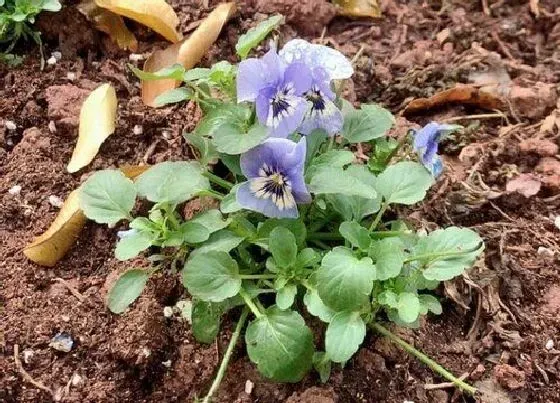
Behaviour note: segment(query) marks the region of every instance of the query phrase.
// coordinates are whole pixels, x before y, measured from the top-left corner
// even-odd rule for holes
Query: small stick
[[[451,388],[457,386],[452,382],[443,382],[445,383],[431,384],[425,384],[424,387],[425,390],[431,390],[444,389]],[[469,374],[465,373],[458,378],[459,379],[463,381],[467,378]]]
[[[491,16],[491,13],[490,8],[488,4],[488,0],[482,0],[482,6],[484,14],[488,16]]]
[[[19,358],[19,345],[15,343],[14,348],[14,359],[16,367],[21,374],[24,380],[30,383],[40,390],[47,392],[54,398],[54,394],[52,390],[40,382],[33,379],[27,372],[23,367]]]
[[[71,293],[73,295],[81,302],[84,302],[85,298],[81,293],[80,293],[65,280],[61,278],[57,277],[52,280],[57,281],[64,285]]]
[[[444,119],[441,121],[446,123],[451,122],[465,120],[485,119],[496,118],[505,118],[505,116],[501,113],[494,113],[490,114],[480,114],[461,116],[452,117]]]

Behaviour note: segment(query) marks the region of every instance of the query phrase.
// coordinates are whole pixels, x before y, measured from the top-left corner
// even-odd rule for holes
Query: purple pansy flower
[[[306,154],[306,142],[304,137],[297,143],[287,139],[277,138],[269,138],[260,145],[250,150],[241,156],[240,163],[243,174],[247,177],[248,181],[241,184],[236,193],[237,202],[244,208],[262,213],[267,217],[282,218],[298,218],[297,203],[311,203],[311,196],[304,181],[303,173]]]
[[[353,73],[352,65],[344,55],[338,51],[323,45],[313,44],[300,39],[295,39],[287,43],[280,51],[280,55],[287,63],[302,62],[312,70],[312,84],[310,89],[304,94],[309,106],[300,130],[301,134],[309,134],[315,129],[323,129],[330,135],[334,135],[342,129],[343,123],[343,115],[334,103],[335,95],[331,88],[331,81],[349,78]]]
[[[443,169],[443,163],[441,157],[437,154],[438,148],[438,144],[445,135],[462,127],[461,126],[444,124],[439,124],[435,122],[431,122],[419,130],[413,130],[414,138],[413,148],[417,152],[421,162],[432,174],[435,177],[439,176]]]
[[[257,116],[261,124],[269,127],[271,136],[276,137],[286,137],[296,131],[300,125],[307,110],[307,102],[302,96],[311,86],[312,77],[310,69],[302,62],[287,63],[279,57],[273,45],[268,53],[261,59],[248,59],[240,63],[237,78],[237,94],[238,102],[251,101],[256,103]]]

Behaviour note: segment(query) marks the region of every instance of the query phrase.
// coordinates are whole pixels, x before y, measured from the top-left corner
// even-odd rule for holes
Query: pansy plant
[[[231,340],[233,346],[244,331],[248,355],[265,377],[278,381],[298,382],[314,367],[326,382],[332,365],[349,361],[363,342],[368,328],[387,336],[466,392],[473,393],[474,389],[452,375],[381,325],[385,321],[416,328],[425,314],[442,314],[442,305],[432,292],[441,282],[461,275],[472,266],[484,248],[480,237],[473,230],[451,227],[430,232],[414,229],[398,213],[397,205],[414,205],[422,201],[443,168],[436,146],[442,135],[459,127],[430,123],[421,130],[400,134],[400,141],[386,136],[395,121],[390,112],[376,104],[363,104],[357,109],[340,97],[341,80],[349,79],[353,71],[351,63],[337,50],[297,39],[277,50],[273,42],[263,57],[246,58],[250,52],[282,19],[274,17],[242,37],[237,47],[242,60],[238,65],[220,62],[208,69],[185,70],[177,65],[156,73],[137,72],[143,79],[184,78],[184,98],[197,102],[206,114],[196,129],[184,137],[196,149],[199,162],[165,162],[152,166],[132,181],[117,170],[100,171],[91,176],[81,188],[81,208],[88,217],[100,223],[114,224],[128,220],[128,229],[120,228],[115,256],[124,261],[145,252],[152,265],[150,269],[132,269],[123,274],[109,293],[108,304],[112,312],[121,313],[139,296],[150,276],[159,271],[175,276],[179,270],[192,305],[191,319],[193,334],[200,342],[211,343],[218,333],[222,314],[233,309],[241,313]],[[184,202],[204,196],[216,199],[214,206],[187,219],[179,213]],[[324,323],[324,346],[317,346],[305,319],[312,315]],[[352,151],[354,143],[367,143],[372,151],[367,164],[360,163]],[[146,216],[133,216],[137,197],[153,204]],[[230,354],[226,354],[205,402],[209,400],[223,376]],[[176,93],[160,99],[177,101]]]

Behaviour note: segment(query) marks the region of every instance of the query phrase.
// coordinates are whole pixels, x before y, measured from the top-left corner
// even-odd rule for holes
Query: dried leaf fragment
[[[472,85],[457,85],[456,87],[439,92],[429,98],[419,98],[412,101],[408,104],[404,110],[403,114],[409,114],[447,105],[453,103],[475,106],[484,109],[494,110],[502,108],[504,104],[503,100],[495,95],[482,89]]]
[[[132,19],[152,29],[174,44],[182,39],[182,34],[175,29],[179,24],[179,19],[172,7],[163,0],[95,0],[96,5],[113,13]]]
[[[208,50],[217,39],[225,23],[232,17],[236,10],[236,6],[234,2],[224,3],[217,6],[188,38],[165,49],[156,51],[147,59],[143,67],[144,72],[154,72],[173,65],[177,63],[181,64],[186,69],[190,69],[201,60]],[[170,79],[161,79],[163,80],[142,81],[142,98],[144,103],[149,106],[156,107],[155,99],[163,93],[178,86],[180,82]]]
[[[333,3],[338,6],[339,14],[346,16],[353,17],[369,17],[373,18],[381,16],[381,12],[377,0],[333,0]]]
[[[67,168],[68,172],[73,173],[77,171],[91,162],[98,152],[99,148],[105,139],[115,131],[115,121],[117,110],[117,99],[115,89],[109,84],[104,84],[92,91],[83,104],[80,112],[79,131],[78,140]]]
[[[69,195],[61,208],[60,212],[51,225],[43,234],[35,239],[24,248],[23,252],[25,256],[39,265],[52,267],[61,259],[74,243],[78,236],[86,221],[86,217],[79,208],[79,190],[74,190]]]
[[[137,51],[138,45],[136,38],[132,32],[130,32],[124,22],[122,17],[96,5],[94,0],[85,0],[77,5],[78,10],[90,21],[94,23],[97,29],[108,34],[115,43],[122,49],[128,49],[134,52]]]

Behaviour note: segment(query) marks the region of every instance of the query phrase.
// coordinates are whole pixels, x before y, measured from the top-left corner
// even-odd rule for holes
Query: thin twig
[[[503,113],[493,113],[491,114],[477,114],[473,115],[459,116],[447,118],[442,120],[443,123],[458,121],[464,120],[485,119],[496,118],[500,118],[504,119],[505,117]]]
[[[81,302],[85,302],[85,297],[80,293],[65,280],[61,278],[57,277],[52,280],[57,281],[64,285],[71,293],[73,295]]]
[[[445,383],[431,384],[425,384],[424,387],[425,390],[431,390],[444,389],[451,388],[457,386],[452,382],[443,382]],[[463,381],[468,378],[469,374],[470,373],[465,373],[459,377],[460,380]]]
[[[14,359],[16,367],[21,374],[24,380],[30,383],[35,386],[35,387],[48,393],[54,398],[54,392],[49,388],[42,383],[32,378],[29,374],[23,367],[19,358],[19,345],[15,343],[14,348]]]

